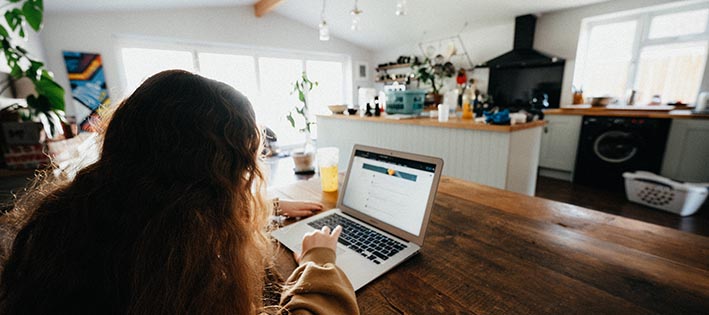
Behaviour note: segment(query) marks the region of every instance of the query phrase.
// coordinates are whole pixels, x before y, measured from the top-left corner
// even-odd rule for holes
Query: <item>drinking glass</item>
[[[333,192],[338,190],[338,171],[339,149],[335,147],[328,147],[324,148],[317,149],[317,158],[320,174],[322,191],[327,192]]]

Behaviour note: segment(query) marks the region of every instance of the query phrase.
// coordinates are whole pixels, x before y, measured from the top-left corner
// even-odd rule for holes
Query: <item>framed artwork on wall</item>
[[[100,118],[99,113],[99,109],[110,104],[110,99],[108,93],[100,54],[92,53],[64,51],[63,54],[71,87],[72,97],[77,115],[76,119],[83,131],[90,131],[92,128],[91,122]]]
[[[359,61],[361,62],[356,62],[356,79],[359,80],[369,80],[369,67],[367,62]]]

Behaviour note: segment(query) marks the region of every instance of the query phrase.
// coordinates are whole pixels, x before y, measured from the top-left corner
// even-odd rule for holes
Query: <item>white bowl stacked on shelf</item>
[[[707,197],[709,184],[705,183],[681,183],[655,174],[650,172],[640,171],[622,173],[625,180],[626,193],[627,197],[630,201],[645,205],[677,214],[681,216],[688,216],[694,214],[701,206]]]

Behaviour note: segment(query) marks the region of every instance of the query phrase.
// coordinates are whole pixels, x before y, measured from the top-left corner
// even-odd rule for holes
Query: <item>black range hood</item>
[[[532,67],[553,65],[559,63],[564,63],[563,59],[548,55],[533,49],[533,45],[537,18],[535,15],[530,14],[522,16],[515,17],[515,29],[513,50],[490,60],[479,67],[499,68],[516,67]]]

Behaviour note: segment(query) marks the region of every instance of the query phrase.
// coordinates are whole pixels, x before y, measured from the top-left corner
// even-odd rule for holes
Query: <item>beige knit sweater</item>
[[[342,315],[359,314],[359,311],[353,287],[344,273],[335,264],[336,253],[332,249],[319,247],[310,249],[302,255],[300,266],[293,272],[286,282],[287,286],[281,297],[281,305],[284,309],[284,313],[298,315]]]

